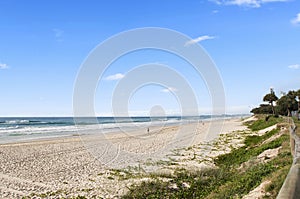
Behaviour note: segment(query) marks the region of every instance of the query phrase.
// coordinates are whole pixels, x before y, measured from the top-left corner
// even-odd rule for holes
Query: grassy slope
[[[177,170],[173,176],[151,176],[155,179],[153,181],[143,182],[139,185],[130,187],[130,191],[122,198],[234,198],[240,198],[248,193],[257,186],[264,180],[270,180],[271,182],[266,188],[269,194],[266,198],[275,198],[283,182],[292,162],[289,145],[289,138],[288,134],[284,134],[271,142],[267,143],[262,142],[280,131],[278,130],[273,130],[262,136],[248,136],[245,140],[245,146],[237,149],[233,149],[229,154],[222,155],[215,159],[216,168],[199,171],[191,173],[185,170]],[[253,159],[259,154],[265,150],[279,147],[282,146],[279,155],[267,163],[254,164],[243,170],[239,169],[242,164]],[[267,123],[263,117],[258,120],[247,124],[251,130],[259,130],[273,125],[277,123],[282,122],[282,118],[269,118]],[[162,181],[161,177],[171,179],[168,181]],[[190,186],[182,186],[187,184]]]
[[[298,131],[297,130],[297,135],[300,136],[300,129],[299,131],[300,127],[300,120],[296,119],[298,118],[293,118],[294,120],[294,122],[297,127]]]

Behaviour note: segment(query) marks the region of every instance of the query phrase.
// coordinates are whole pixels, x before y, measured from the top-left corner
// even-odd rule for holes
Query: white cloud
[[[125,75],[121,74],[122,73],[116,73],[118,74],[111,75],[106,77],[105,80],[113,81],[114,80],[119,80],[123,78],[124,78]]]
[[[300,67],[300,65],[299,64],[295,64],[293,65],[289,65],[288,68],[293,69],[299,69]]]
[[[261,1],[255,0],[234,0],[230,1],[227,1],[228,4],[231,5],[245,6],[250,7],[260,7],[261,5]]]
[[[0,63],[0,69],[8,69],[10,67],[8,65],[4,63]]]
[[[291,22],[291,23],[296,25],[299,24],[300,24],[300,13],[298,13],[296,17],[297,18],[292,19]]]
[[[204,35],[205,36],[201,36],[197,38],[191,40],[185,43],[185,46],[188,46],[199,42],[207,40],[213,39],[216,37],[212,36]]]
[[[287,2],[291,0],[214,0],[215,3],[219,5],[232,5],[243,6],[257,8],[261,7],[262,4],[278,2]]]
[[[169,88],[162,89],[161,92],[169,93],[170,92],[176,92],[177,90],[178,89],[171,87],[167,87]]]

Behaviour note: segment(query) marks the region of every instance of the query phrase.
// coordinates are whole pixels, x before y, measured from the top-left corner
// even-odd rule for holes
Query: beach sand
[[[128,132],[122,131],[108,134],[90,135],[76,135],[69,137],[4,144],[0,144],[0,198],[17,198],[48,195],[49,198],[68,197],[75,197],[79,195],[83,195],[91,199],[94,196],[106,198],[117,198],[128,191],[127,187],[134,183],[150,179],[144,178],[130,178],[121,169],[125,169],[137,172],[159,172],[164,170],[164,164],[158,164],[159,161],[170,161],[170,157],[176,159],[174,153],[179,150],[195,146],[204,146],[204,143],[209,143],[216,139],[220,133],[223,134],[236,131],[242,131],[246,129],[242,124],[241,118],[231,119],[201,122],[174,126],[156,127],[152,127],[148,133],[146,128]],[[206,152],[214,155],[213,156],[224,153],[227,149],[221,147],[219,151],[210,152],[206,144],[207,151],[202,149],[198,151],[197,158],[204,157]],[[183,166],[193,166],[197,167],[198,162],[181,161],[191,154],[178,156]],[[173,167],[168,167],[169,171]],[[123,176],[122,180],[119,179]]]

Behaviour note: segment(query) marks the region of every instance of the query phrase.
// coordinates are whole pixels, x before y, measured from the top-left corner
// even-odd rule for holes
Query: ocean
[[[152,126],[171,125],[176,125],[185,123],[189,123],[214,119],[223,118],[241,117],[241,115],[225,115],[219,116],[204,115],[200,116],[184,116],[186,117],[178,116],[154,117],[103,117],[91,118],[87,117],[81,118],[76,118],[76,125],[73,117],[4,117],[0,118],[0,143],[5,143],[22,141],[36,139],[50,138],[68,136],[76,134],[106,133],[111,132],[117,132],[121,128],[126,130],[130,130],[142,128],[147,128]]]

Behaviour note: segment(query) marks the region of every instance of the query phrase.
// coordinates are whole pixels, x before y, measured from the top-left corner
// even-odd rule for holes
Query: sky
[[[74,85],[82,64],[91,52],[100,44],[115,35],[132,29],[148,27],[157,27],[170,29],[181,33],[191,38],[187,45],[200,44],[213,61],[221,77],[226,97],[226,113],[232,114],[241,113],[247,113],[262,102],[262,97],[268,92],[271,86],[279,97],[281,92],[299,88],[300,60],[300,2],[296,0],[199,0],[181,1],[177,0],[129,1],[114,0],[108,1],[73,1],[69,0],[33,1],[0,0],[0,7],[1,14],[0,21],[0,116],[73,116],[73,97]],[[113,115],[112,106],[116,87],[120,81],[125,79],[129,72],[144,64],[154,63],[166,65],[172,70],[177,72],[186,80],[193,91],[198,104],[199,114],[210,114],[212,109],[211,92],[208,88],[204,78],[199,75],[191,65],[179,57],[171,53],[152,49],[146,49],[129,53],[121,57],[109,66],[99,80],[95,91],[94,100],[95,113],[100,116],[106,116]],[[183,103],[175,96],[179,88],[156,84],[146,84],[133,91],[127,101],[129,115],[151,115],[157,112],[172,115],[180,114]]]

